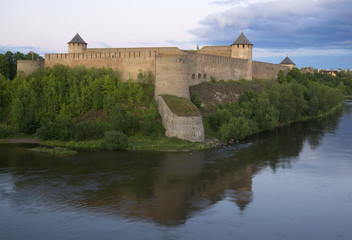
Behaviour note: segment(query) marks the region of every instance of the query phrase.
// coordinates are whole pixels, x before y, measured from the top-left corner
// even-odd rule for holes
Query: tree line
[[[303,74],[295,67],[286,76],[283,71],[279,72],[277,80],[269,89],[256,92],[249,90],[241,96],[238,102],[234,103],[218,105],[205,120],[206,133],[219,139],[223,142],[231,142],[235,140],[240,140],[259,132],[273,129],[277,127],[289,124],[296,121],[300,121],[325,115],[331,113],[332,110],[341,105],[345,95],[350,95],[352,92],[352,82],[351,73],[342,73],[336,77],[316,72],[313,74],[309,73]]]
[[[12,53],[11,51],[7,51],[4,55],[0,53],[0,72],[3,76],[12,80],[15,78],[17,70],[17,61],[20,60],[35,60],[42,57],[39,56],[39,54],[30,52],[26,54],[19,52]]]
[[[158,136],[164,134],[154,95],[151,72],[139,72],[137,79],[130,79],[126,82],[122,82],[118,73],[110,69],[87,68],[82,66],[72,68],[62,65],[55,65],[54,67],[43,70],[38,70],[27,76],[19,74],[12,80],[0,74],[0,121],[4,130],[11,128],[20,133],[35,134],[41,139],[46,140],[52,139],[65,141],[70,140],[80,140],[101,139],[107,132],[107,138],[114,138],[109,142],[124,141],[120,148],[126,147],[127,137],[135,135]]]

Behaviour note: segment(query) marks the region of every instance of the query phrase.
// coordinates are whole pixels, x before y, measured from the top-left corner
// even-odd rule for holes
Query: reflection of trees
[[[34,153],[30,153],[15,145],[0,145],[0,169],[11,169],[18,197],[11,199],[19,204],[27,199],[34,201],[48,201],[51,205],[80,207],[131,217],[136,217],[151,220],[161,224],[181,224],[193,213],[203,209],[221,200],[225,197],[229,197],[243,212],[253,199],[252,182],[253,176],[265,167],[270,166],[274,171],[279,167],[290,167],[291,162],[301,151],[305,140],[313,147],[318,146],[324,134],[325,129],[332,131],[336,129],[339,119],[335,117],[313,122],[295,124],[289,127],[281,128],[274,132],[264,133],[235,145],[210,151],[186,153],[110,152],[82,152],[72,157],[55,157]]]
[[[342,111],[338,110],[335,114],[322,119],[318,119],[313,121],[302,123],[307,132],[306,136],[309,144],[312,149],[316,149],[319,145],[321,140],[324,135],[325,131],[327,131],[333,134],[335,134],[335,132],[340,121],[340,117],[342,116]]]

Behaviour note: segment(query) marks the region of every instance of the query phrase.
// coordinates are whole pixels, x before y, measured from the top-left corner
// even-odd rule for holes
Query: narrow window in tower
[[[195,79],[195,74],[193,72],[192,77],[192,79]]]
[[[198,79],[201,79],[201,74],[199,72],[198,77]]]

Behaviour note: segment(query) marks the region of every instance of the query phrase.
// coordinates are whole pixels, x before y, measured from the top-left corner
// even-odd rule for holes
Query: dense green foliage
[[[249,89],[246,94],[242,95],[238,102],[229,104],[224,104],[217,107],[206,120],[205,126],[210,126],[207,130],[208,135],[212,135],[218,137],[221,141],[226,142],[243,139],[248,136],[261,131],[268,130],[297,121],[315,117],[326,114],[341,104],[343,98],[343,94],[349,94],[351,78],[332,77],[328,76],[329,81],[326,80],[326,75],[317,73],[313,74],[301,74],[299,70],[295,68],[286,76],[282,71],[278,75],[277,82],[270,87],[267,91],[263,90],[258,94]],[[341,88],[345,81],[348,87]]]
[[[10,136],[15,133],[15,129],[13,127],[6,125],[0,125],[0,138],[5,138]]]
[[[119,131],[108,131],[107,133],[106,131],[104,138],[101,142],[101,148],[108,150],[115,150],[126,149],[128,146],[128,136],[123,133]]]
[[[17,60],[35,60],[39,58],[42,58],[36,53],[29,53],[25,55],[25,54],[19,52],[13,53],[10,51],[8,51],[4,54],[0,54],[0,74],[12,80],[13,79],[15,78],[17,70]]]
[[[124,83],[120,79],[119,74],[110,69],[102,69],[79,67],[71,68],[61,65],[56,65],[51,69],[39,70],[27,76],[20,74],[12,81],[0,74],[0,121],[11,125],[20,133],[32,134],[37,133],[38,137],[45,140],[83,140],[98,139],[104,137],[104,132],[113,130],[121,132],[128,136],[136,135],[159,136],[165,132],[160,123],[160,117],[154,97],[154,87],[151,83],[151,73],[139,72],[137,80],[131,79]]]
[[[198,93],[198,91],[196,91],[192,93],[191,96],[191,102],[199,109],[201,109],[201,106],[202,102],[200,97]]]

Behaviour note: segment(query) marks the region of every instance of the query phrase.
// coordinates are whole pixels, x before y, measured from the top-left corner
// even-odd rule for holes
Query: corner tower
[[[287,56],[280,64],[281,65],[289,67],[289,70],[291,70],[296,66],[295,63],[293,63],[291,59]]]
[[[81,37],[78,33],[74,36],[74,38],[69,42],[68,43],[68,53],[83,53],[87,48],[87,44]]]
[[[231,46],[231,57],[234,58],[244,59],[248,60],[248,65],[247,80],[252,80],[252,51],[253,45],[246,37],[242,32],[240,36],[237,39]]]

